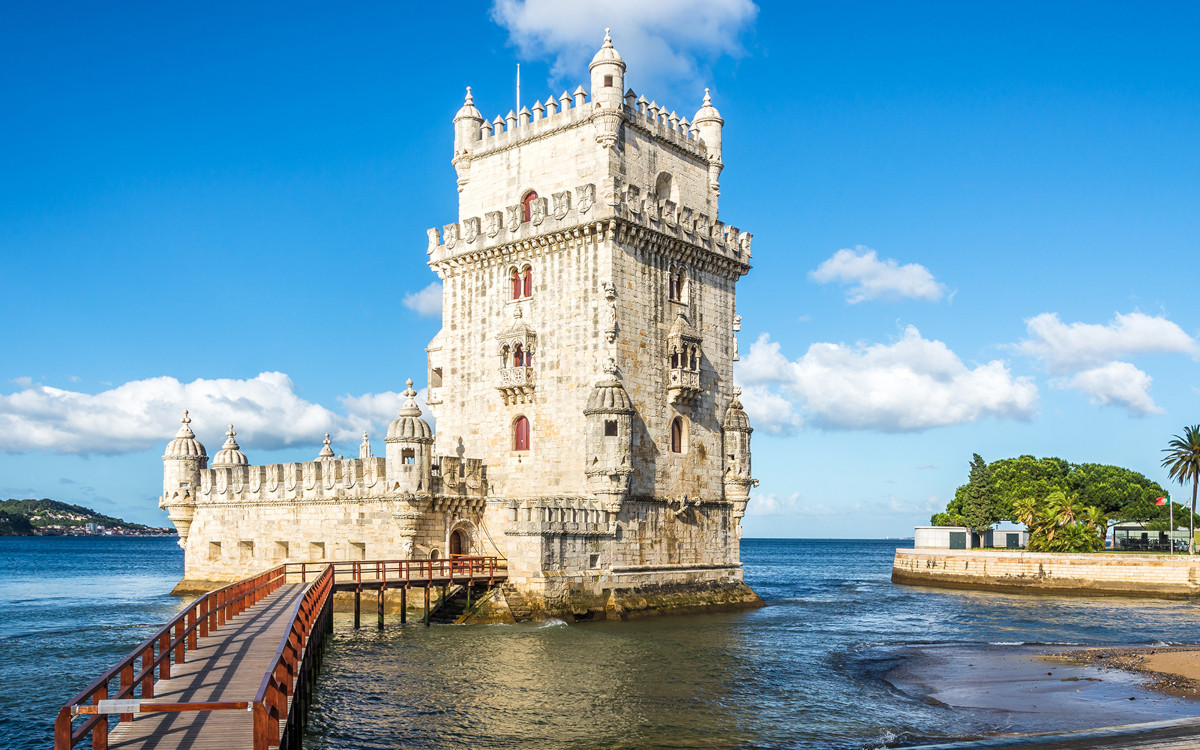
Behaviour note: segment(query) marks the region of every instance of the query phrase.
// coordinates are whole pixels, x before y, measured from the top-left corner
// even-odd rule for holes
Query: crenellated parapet
[[[329,459],[267,465],[225,465],[200,471],[199,503],[240,503],[301,502],[376,498],[387,493],[385,459],[381,457]]]
[[[743,266],[748,272],[753,235],[694,208],[658,198],[651,187],[615,180],[602,192],[593,182],[535,201],[528,221],[520,204],[501,207],[479,216],[427,230],[429,263],[435,270],[450,269],[460,264],[492,259],[505,260],[524,243],[539,246],[577,237],[586,225],[598,222],[606,224],[618,218],[636,227],[663,235]],[[636,229],[630,227],[622,230],[623,234]]]

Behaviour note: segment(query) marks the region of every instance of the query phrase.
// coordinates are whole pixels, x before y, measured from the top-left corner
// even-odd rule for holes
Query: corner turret
[[[589,486],[601,503],[603,511],[617,513],[628,495],[632,468],[632,420],[635,410],[627,392],[619,379],[615,363],[610,359],[604,370],[604,375],[595,383],[584,411],[586,419],[585,470]]]
[[[241,450],[235,438],[236,433],[233,424],[229,424],[226,434],[227,438],[220,451],[215,454],[211,463],[211,468],[241,466],[247,466],[249,462],[246,456]]]
[[[734,505],[733,515],[739,521],[744,515],[750,489],[759,483],[751,477],[751,465],[750,436],[753,431],[748,416],[743,409],[740,399],[741,389],[735,387],[733,398],[729,405],[723,423],[724,484],[725,499]]]
[[[469,178],[470,151],[477,147],[483,136],[482,130],[485,121],[478,109],[474,106],[470,87],[466,87],[465,102],[454,118],[454,150],[452,161],[458,175],[458,189],[461,193]]]
[[[712,105],[710,91],[706,88],[702,105],[693,118],[692,126],[697,130],[706,149],[709,168],[709,186],[715,195],[719,195],[719,178],[723,168],[722,153],[722,134],[724,122],[716,108]]]
[[[386,456],[385,471],[388,492],[395,494],[427,494],[431,493],[433,436],[430,426],[421,416],[421,411],[415,402],[416,391],[412,389],[413,381],[408,378],[404,394],[406,401],[399,411],[398,417],[390,424],[386,438]]]
[[[175,437],[167,446],[163,456],[164,470],[163,494],[158,506],[166,510],[170,519],[179,533],[179,543],[182,548],[185,544],[195,512],[196,498],[200,484],[200,472],[207,468],[208,460],[205,448],[196,438],[190,427],[190,418],[186,409],[181,419],[181,426]]]
[[[624,103],[624,77],[626,66],[619,53],[612,45],[610,30],[606,28],[603,45],[594,57],[589,66],[591,77],[591,98],[597,111],[596,122],[597,133],[596,140],[605,147],[611,147],[616,143],[623,116],[622,111]]]

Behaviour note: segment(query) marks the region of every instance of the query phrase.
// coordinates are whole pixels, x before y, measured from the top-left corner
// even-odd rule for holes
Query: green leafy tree
[[[1195,537],[1195,529],[1194,522],[1196,511],[1198,485],[1200,485],[1200,425],[1186,426],[1182,435],[1175,435],[1163,452],[1167,454],[1161,465],[1168,470],[1168,477],[1186,487],[1188,480],[1192,482],[1192,493],[1191,512],[1189,516],[1189,538],[1194,543],[1189,543],[1189,550],[1192,555],[1196,553],[1194,541]]]
[[[975,453],[970,464],[968,484],[958,489],[962,493],[961,504],[961,513],[966,525],[980,534],[984,533],[1008,514],[996,506],[995,497],[994,481],[989,467],[979,454]]]
[[[1104,538],[1107,527],[1107,519],[1099,508],[1082,505],[1075,496],[1069,496],[1056,489],[1039,502],[1026,498],[1014,503],[1013,514],[1026,524],[1030,532],[1028,547],[1031,551],[1062,552],[1093,552],[1104,549]]]

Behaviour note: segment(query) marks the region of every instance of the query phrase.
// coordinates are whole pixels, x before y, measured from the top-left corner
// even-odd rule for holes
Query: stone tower
[[[436,454],[482,456],[489,481],[484,527],[491,541],[483,551],[508,557],[511,580],[551,610],[566,600],[590,609],[598,599],[620,608],[622,590],[677,586],[727,588],[729,599],[757,600],[741,581],[738,538],[749,489],[749,422],[736,399],[732,379],[736,281],[749,271],[751,235],[723,223],[718,214],[723,122],[707,91],[692,121],[625,88],[626,66],[607,33],[590,66],[590,93],[581,87],[488,122],[475,107],[470,89],[455,118],[452,163],[458,176],[458,221],[429,231],[429,264],[443,281],[443,327],[429,346],[429,404],[437,421]]]
[[[201,471],[207,468],[208,460],[205,448],[196,437],[190,426],[191,420],[186,409],[181,417],[181,426],[174,439],[169,442],[163,455],[164,473],[163,493],[158,506],[166,510],[170,519],[178,531],[180,547],[185,547],[195,511],[200,485]]]

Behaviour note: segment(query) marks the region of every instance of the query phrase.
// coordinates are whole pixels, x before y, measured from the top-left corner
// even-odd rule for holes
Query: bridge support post
[[[426,585],[424,588],[424,600],[425,604],[424,619],[424,623],[427,628],[430,624],[430,586]]]
[[[402,625],[406,623],[407,617],[407,594],[408,586],[406,585],[400,589],[401,593],[400,616],[400,620]]]
[[[356,586],[354,593],[354,628],[357,629],[360,627],[360,612],[361,590],[361,586]]]
[[[385,588],[382,584],[378,591],[377,622],[377,626],[380,631],[384,628],[385,589]]]

